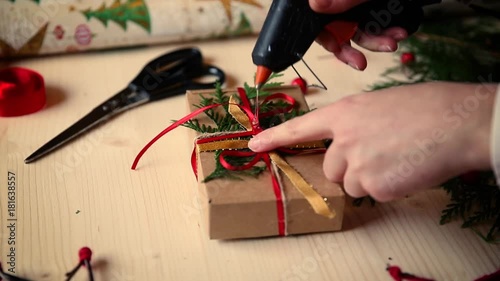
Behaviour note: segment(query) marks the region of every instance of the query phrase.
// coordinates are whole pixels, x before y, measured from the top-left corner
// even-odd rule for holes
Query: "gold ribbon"
[[[335,211],[330,209],[328,205],[320,194],[291,166],[277,153],[274,151],[268,152],[268,153],[272,162],[285,174],[297,190],[301,193],[311,206],[315,212],[315,213],[331,219],[335,217],[336,215]],[[196,149],[200,152],[212,151],[226,149],[248,149],[248,140],[230,139],[229,140],[215,141],[214,142],[198,144]],[[229,106],[228,111],[237,121],[241,125],[248,131],[252,131],[251,121],[249,117],[236,105],[236,101],[232,95],[229,101]],[[301,148],[324,148],[323,142],[317,141],[315,142],[310,142],[288,147],[292,149]]]

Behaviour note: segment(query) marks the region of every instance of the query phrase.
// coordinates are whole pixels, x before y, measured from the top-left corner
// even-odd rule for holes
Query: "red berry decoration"
[[[412,63],[415,61],[415,55],[413,53],[409,52],[406,52],[401,55],[401,63],[405,65]]]
[[[87,247],[84,247],[79,250],[79,257],[80,261],[86,260],[90,261],[92,254],[92,253],[91,249]]]
[[[302,93],[305,94],[307,93],[307,83],[305,79],[299,77],[292,80],[291,85],[296,85],[300,87]]]

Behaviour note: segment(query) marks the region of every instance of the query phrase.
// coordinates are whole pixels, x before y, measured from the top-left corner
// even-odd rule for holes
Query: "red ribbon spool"
[[[25,68],[16,67],[7,68],[0,71],[0,116],[5,117],[9,117],[25,115],[33,113],[43,108],[46,102],[46,96],[43,76],[36,72]]]

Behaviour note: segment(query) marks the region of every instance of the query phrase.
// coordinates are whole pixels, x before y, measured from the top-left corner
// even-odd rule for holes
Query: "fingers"
[[[323,29],[316,39],[316,43],[317,42],[324,48],[328,51],[332,53],[336,53],[340,51],[340,47],[337,42],[337,41],[333,35],[327,31]]]
[[[248,145],[251,150],[258,152],[268,151],[278,147],[295,144],[302,142],[324,139],[333,137],[333,131],[324,123],[326,122],[325,118],[332,118],[327,115],[329,106],[324,108],[311,112],[303,116],[297,117],[284,123],[266,130],[255,136],[250,140]],[[318,120],[324,120],[319,123]]]
[[[341,13],[348,10],[353,7],[359,4],[368,1],[366,0],[309,0],[309,3],[312,9],[317,12],[322,13]]]
[[[403,40],[407,38],[408,37],[408,33],[404,28],[400,27],[391,27],[387,29],[383,31],[384,32],[380,35],[387,36],[388,36],[392,38],[398,42]]]
[[[398,27],[394,27],[386,30],[380,35],[372,35],[359,31],[357,33],[353,38],[353,41],[360,46],[364,48],[372,51],[387,52],[391,52],[397,50],[397,42],[407,38],[408,34],[403,28]]]
[[[408,34],[403,28],[397,27],[393,27],[386,30],[381,35],[371,35],[358,31],[352,39],[357,44],[362,47],[371,51],[390,52],[397,50],[397,42],[407,38]],[[333,53],[338,59],[355,69],[360,70],[364,70],[367,66],[367,61],[365,55],[358,50],[352,47],[349,43],[339,46],[335,37],[335,36],[325,29],[320,34],[317,38],[316,41],[328,51]]]
[[[341,61],[347,64],[353,68],[357,70],[364,70],[367,66],[367,62],[366,58],[363,53],[358,50],[355,49],[348,44],[343,44],[345,45],[340,46],[340,51],[336,53],[334,53],[337,58]]]
[[[358,198],[360,197],[367,196],[368,194],[363,188],[358,178],[355,174],[351,172],[347,172],[345,175],[344,180],[344,189],[346,193],[352,197]]]
[[[332,144],[325,154],[323,165],[323,170],[326,177],[329,181],[339,183],[343,182],[345,173],[347,169],[347,161],[345,157],[341,151],[333,144]]]
[[[367,64],[366,58],[363,53],[355,49],[348,44],[344,44],[341,46],[338,45],[336,40],[334,36],[328,32],[324,30],[320,34],[317,38],[316,41],[321,45],[328,51],[333,53],[338,59],[347,64],[353,68],[357,70],[363,70],[366,68]]]

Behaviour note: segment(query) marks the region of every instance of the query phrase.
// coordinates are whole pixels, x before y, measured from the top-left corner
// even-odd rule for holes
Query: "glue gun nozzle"
[[[262,87],[269,78],[271,76],[272,72],[270,69],[264,66],[259,65],[258,67],[257,65],[257,70],[254,83],[256,88],[259,89]]]

